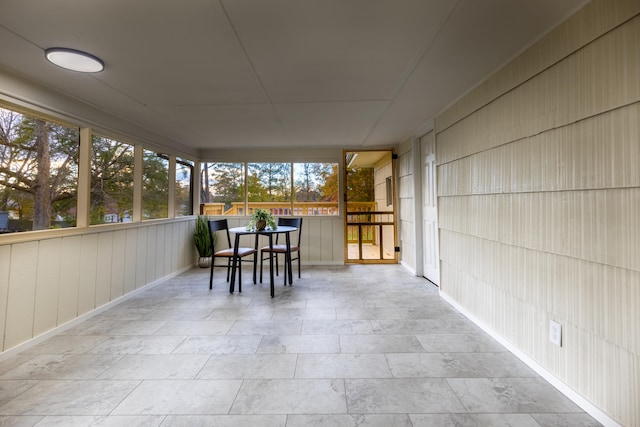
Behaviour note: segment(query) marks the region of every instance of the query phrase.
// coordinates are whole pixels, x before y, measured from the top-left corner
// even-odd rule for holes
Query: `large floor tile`
[[[433,331],[427,334],[416,334],[417,338],[427,352],[494,352],[507,351],[504,347],[486,334],[482,333],[459,334],[455,333],[443,333],[439,331]]]
[[[95,378],[122,357],[118,355],[72,355],[65,354],[61,355],[37,355],[28,361],[7,372],[0,377],[2,379],[34,379],[38,380],[55,379],[91,379]]]
[[[422,378],[412,378],[410,379],[347,379],[345,383],[349,413],[456,413],[467,412],[444,379]]]
[[[160,426],[164,419],[164,416],[115,416],[47,416],[37,423],[36,427],[84,427],[88,426],[97,427],[156,427]]]
[[[309,353],[336,353],[340,351],[339,335],[277,335],[275,336],[264,336],[257,351],[259,353],[298,353],[302,354]]]
[[[383,354],[302,354],[298,356],[298,361],[295,374],[296,378],[387,378],[392,376]]]
[[[259,345],[262,337],[259,335],[251,336],[196,336],[188,337],[175,349],[174,354],[254,354]]]
[[[226,335],[234,324],[234,320],[196,320],[192,321],[178,320],[173,321],[169,321],[157,330],[154,334],[167,336],[174,335],[184,336],[189,335]]]
[[[395,353],[386,355],[393,376],[397,378],[428,377],[440,377],[445,378],[466,377],[484,377],[488,376],[488,372],[478,361],[475,357],[476,353],[407,353],[397,354]]]
[[[98,378],[103,379],[193,379],[203,367],[209,358],[209,355],[125,355],[103,372]]]
[[[548,412],[582,412],[577,406],[548,383],[539,378],[451,378],[447,380],[469,413],[523,413]]]
[[[242,381],[232,380],[149,380],[144,382],[125,398],[113,411],[113,415],[150,415],[173,414],[190,414],[194,415],[213,414],[227,414],[241,385]]]
[[[284,380],[245,380],[231,409],[231,414],[320,414],[347,413],[344,384],[343,380],[308,380],[304,379]]]
[[[538,423],[528,414],[411,414],[410,417],[414,427],[454,426],[460,427],[539,427]]]
[[[347,414],[345,415],[289,415],[287,419],[287,427],[387,427],[412,427],[411,421],[408,415],[404,414]]]
[[[424,348],[420,344],[415,335],[340,335],[340,348],[342,353],[409,353],[424,352]]]
[[[107,415],[128,395],[139,385],[139,381],[91,381],[57,380],[53,381],[41,381],[4,405],[0,406],[0,415]]]
[[[227,333],[230,335],[276,335],[299,334],[302,327],[302,320],[237,320]]]
[[[87,352],[94,354],[171,354],[184,340],[185,336],[165,336],[143,335],[138,335],[134,336],[113,336],[108,338]]]
[[[161,427],[254,427],[285,427],[287,420],[286,415],[185,415],[179,416],[175,415],[171,415],[166,417],[162,423]]]
[[[252,354],[250,355],[236,354],[230,355],[215,355],[211,356],[206,364],[199,372],[198,378],[203,379],[276,379],[293,378],[296,367],[297,356],[294,354]]]

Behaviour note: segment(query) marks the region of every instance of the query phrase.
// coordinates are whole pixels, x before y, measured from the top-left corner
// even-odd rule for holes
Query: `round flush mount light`
[[[64,48],[50,48],[45,50],[45,56],[47,60],[56,65],[65,69],[79,72],[90,73],[94,73],[102,71],[104,68],[104,63],[99,58],[84,52],[72,49]]]

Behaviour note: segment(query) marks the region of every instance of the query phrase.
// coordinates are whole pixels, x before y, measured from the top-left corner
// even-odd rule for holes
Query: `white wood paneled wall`
[[[640,425],[640,214],[640,2],[628,0],[594,0],[437,118],[435,122],[437,150],[441,272],[441,291],[478,319],[622,425]],[[562,348],[549,343],[549,320],[559,321],[563,329]]]
[[[415,201],[414,170],[414,156],[419,154],[413,152],[412,141],[410,140],[400,145],[398,150],[397,173],[397,180],[398,184],[396,200],[398,204],[396,211],[398,218],[397,220],[399,245],[401,249],[399,256],[401,262],[406,268],[415,273],[418,269],[417,262],[421,262],[416,257],[416,239],[421,237],[416,234]]]
[[[108,228],[94,228],[66,236],[19,242],[0,246],[0,330],[2,334],[2,351],[6,351],[41,335],[151,283],[192,266],[196,260],[192,239],[194,221],[192,217],[158,222],[128,224],[121,229]]]

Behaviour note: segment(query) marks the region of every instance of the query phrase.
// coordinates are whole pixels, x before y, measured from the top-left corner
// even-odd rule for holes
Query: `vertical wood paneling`
[[[123,295],[124,295],[124,288],[126,257],[126,245],[127,241],[126,234],[126,230],[120,230],[113,233],[113,243],[111,260],[111,267],[110,300],[112,300]]]
[[[158,266],[157,253],[162,250],[158,246],[158,239],[157,226],[152,226],[147,228],[147,240],[146,244],[147,248],[146,255],[146,282],[153,282],[157,277],[157,270]]]
[[[5,349],[15,346],[32,338],[33,330],[36,283],[37,275],[37,257],[39,242],[27,242],[12,245],[7,308],[6,317]]]
[[[136,264],[138,249],[137,247],[138,243],[138,229],[128,229],[126,232],[126,241],[124,275],[124,293],[126,294],[136,289]]]
[[[148,247],[148,227],[137,228],[137,243],[136,264],[136,289],[142,287],[150,281],[147,278],[147,269],[148,259],[147,255]]]
[[[332,226],[332,257],[330,263],[337,263],[342,264],[345,258],[344,247],[344,224],[342,218],[335,218],[331,220]]]
[[[321,229],[320,225],[317,220],[313,219],[315,224],[311,224],[311,221],[303,226],[308,230],[308,237],[307,241],[309,246],[308,247],[308,251],[310,259],[321,260],[321,246],[316,244],[311,244],[311,242],[321,242]]]
[[[396,212],[398,217],[398,243],[401,249],[399,258],[406,267],[415,271],[417,270],[416,247],[415,219],[416,211],[414,196],[416,190],[414,184],[414,165],[413,156],[418,154],[413,152],[410,141],[402,146],[402,152],[398,154],[397,169],[398,177],[397,198],[398,204]]]
[[[96,308],[96,291],[98,271],[98,250],[99,234],[89,234],[81,236],[81,249],[79,257],[79,269],[80,273],[79,280],[78,303],[78,315],[84,314]]]
[[[80,281],[81,275],[82,267],[78,260],[83,258],[82,252],[83,240],[83,236],[73,236],[62,239],[60,283],[60,291],[57,297],[58,305],[58,326],[77,317],[80,310],[80,286],[86,284]],[[93,288],[94,280],[90,280],[89,283]],[[95,260],[93,260],[93,266],[95,266]]]
[[[98,239],[97,262],[96,291],[96,297],[95,306],[99,307],[109,302],[111,294],[112,261],[113,249],[113,233],[107,232],[99,234]]]
[[[0,246],[0,335],[1,333],[0,342],[0,349],[4,350],[6,312],[7,312],[8,296],[9,280],[11,256],[11,247],[7,245],[5,246]]]
[[[171,245],[171,254],[170,271],[176,271],[181,267],[182,263],[182,257],[184,253],[185,248],[178,245],[181,240],[180,237],[180,232],[184,234],[185,230],[184,223],[174,223],[171,228],[171,241],[176,243]]]
[[[323,262],[330,262],[333,258],[333,225],[331,219],[324,219],[320,221],[320,248],[321,246],[320,255],[320,260]]]
[[[161,277],[169,275],[172,270],[173,266],[172,260],[173,256],[173,253],[176,249],[173,243],[173,232],[174,224],[170,223],[163,226],[164,242],[164,249],[165,247],[163,263],[161,273]]]
[[[34,317],[33,335],[36,336],[44,332],[57,326],[58,308],[58,297],[60,289],[60,279],[62,243],[62,239],[52,239],[39,242],[37,261],[36,286]]]

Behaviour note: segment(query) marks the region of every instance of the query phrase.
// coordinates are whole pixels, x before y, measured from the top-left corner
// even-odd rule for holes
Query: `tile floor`
[[[268,284],[254,286],[245,282],[243,293],[230,295],[221,269],[215,278],[213,292],[208,290],[208,270],[195,269],[155,286],[82,323],[0,363],[0,426],[311,426],[595,426],[600,425],[501,346],[438,297],[437,289],[424,280],[412,276],[400,266],[304,267],[302,279],[295,279],[293,287],[283,287],[279,277],[274,300],[269,297]]]

